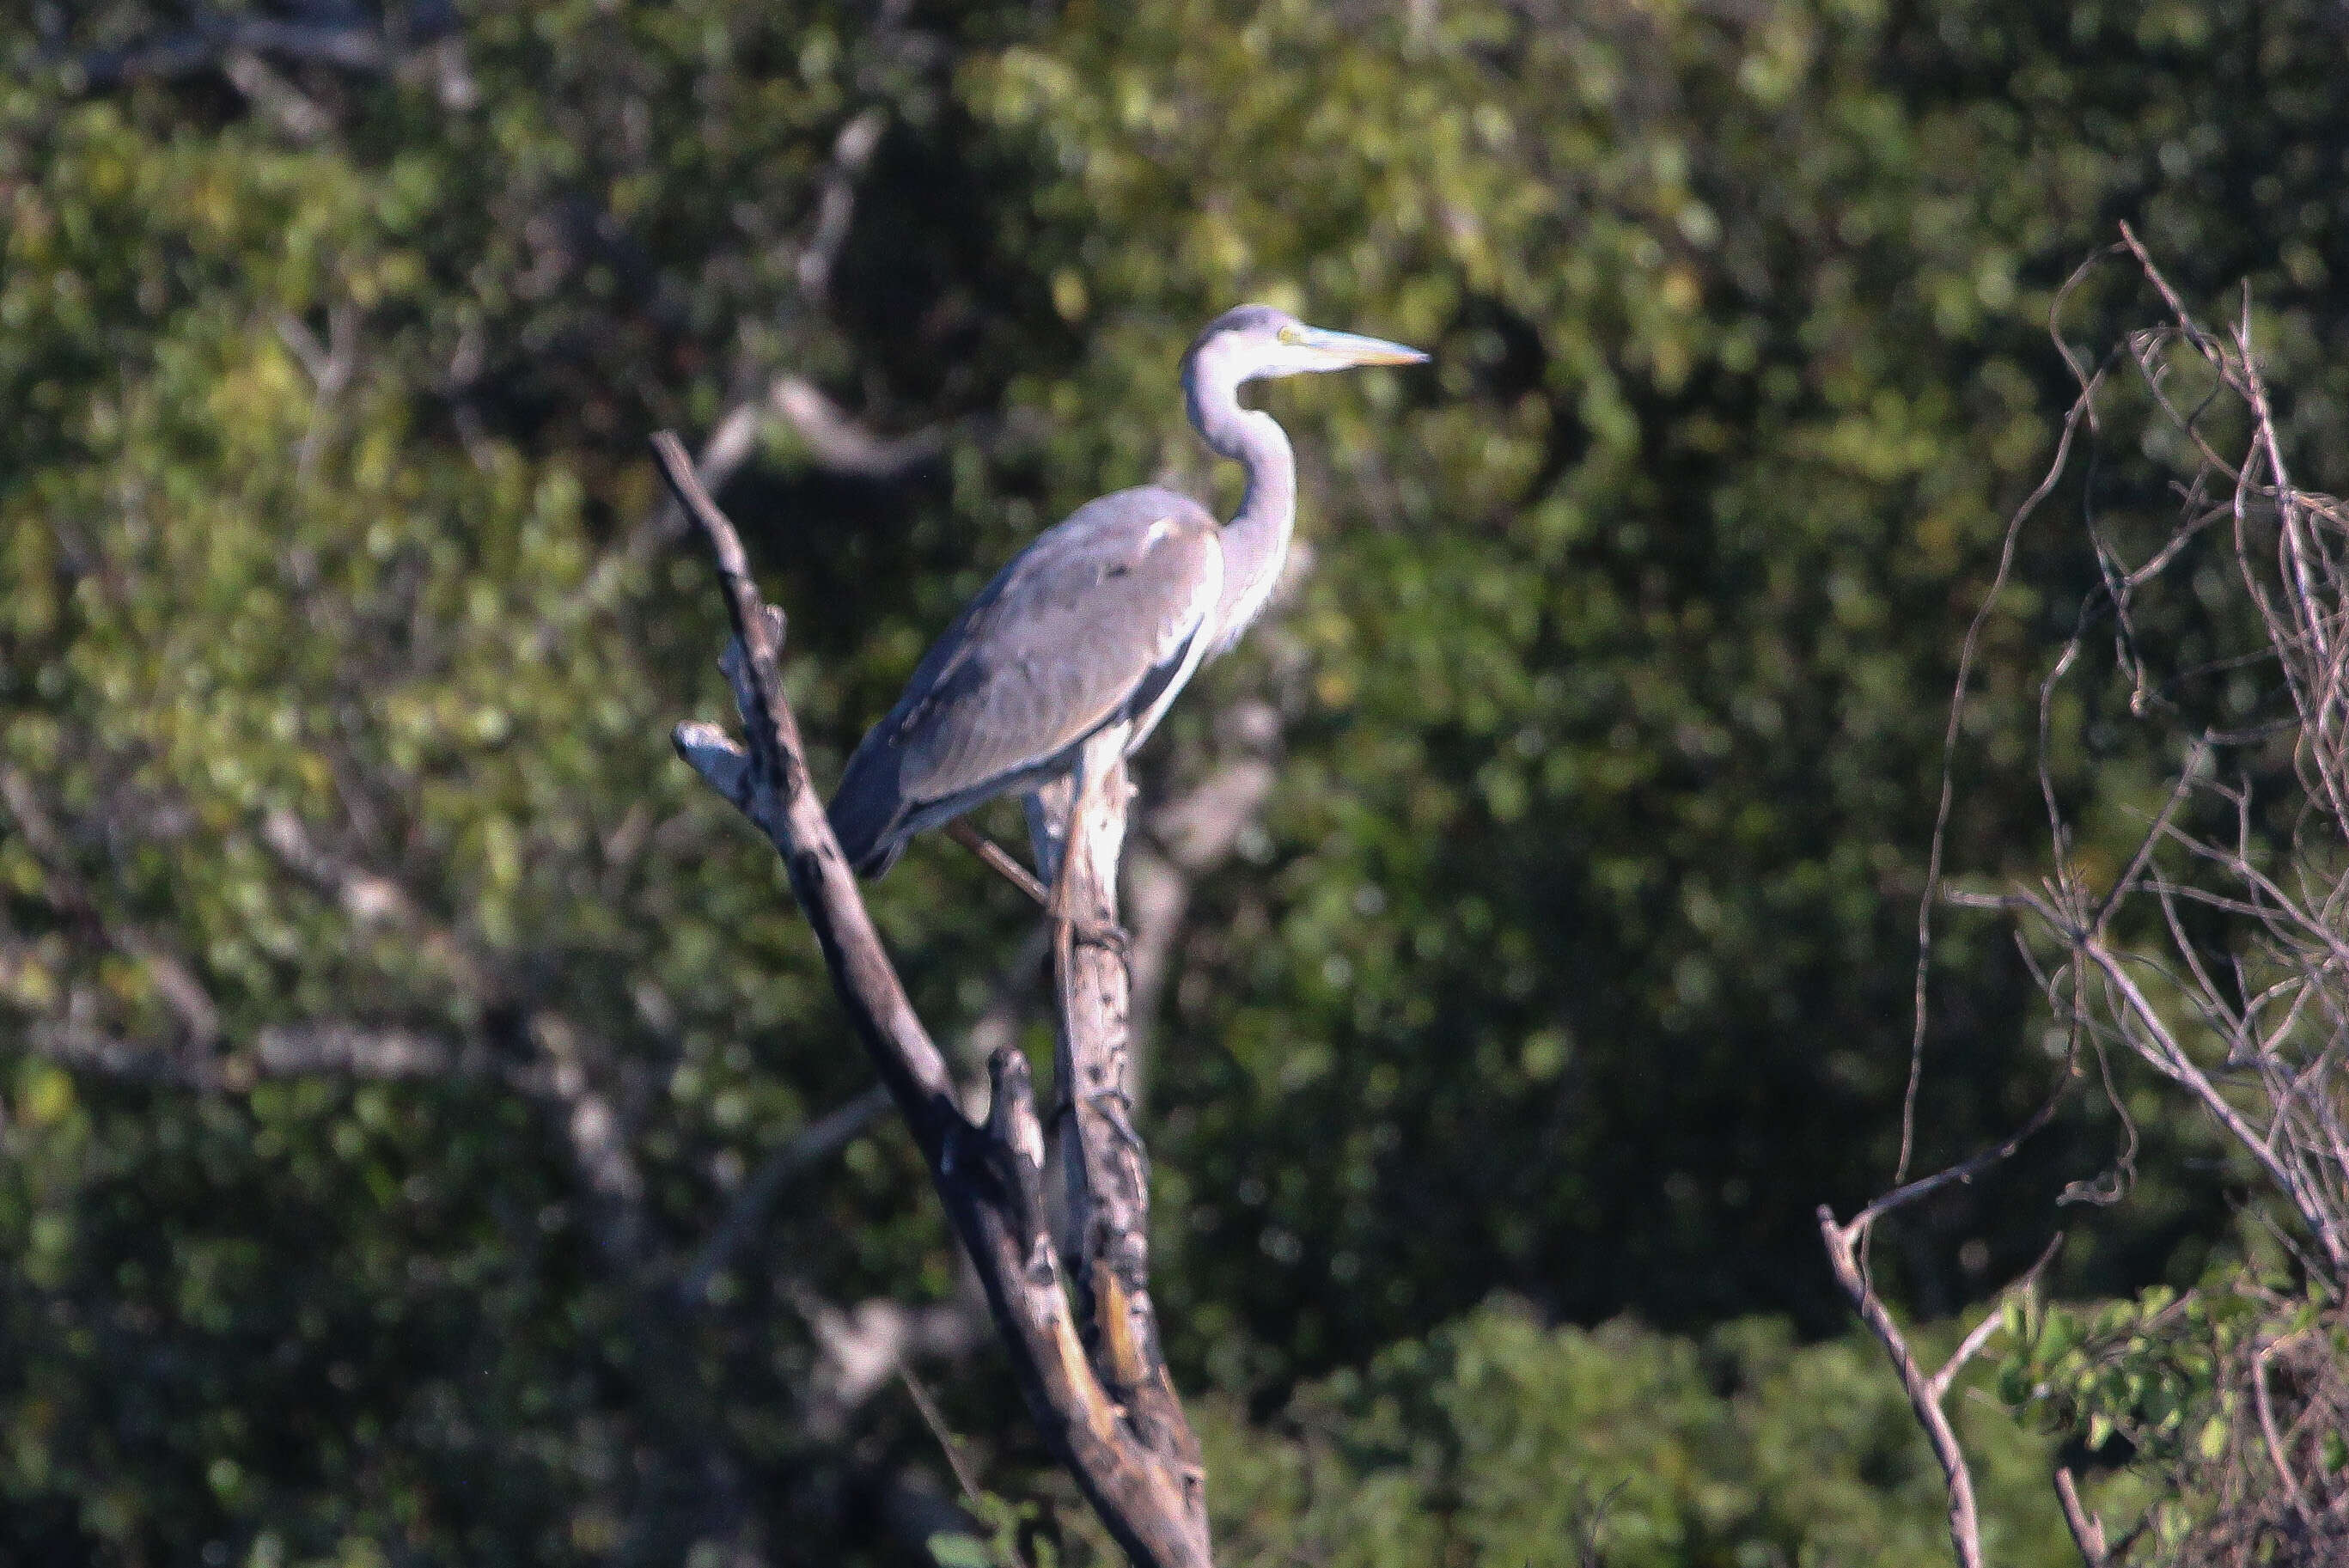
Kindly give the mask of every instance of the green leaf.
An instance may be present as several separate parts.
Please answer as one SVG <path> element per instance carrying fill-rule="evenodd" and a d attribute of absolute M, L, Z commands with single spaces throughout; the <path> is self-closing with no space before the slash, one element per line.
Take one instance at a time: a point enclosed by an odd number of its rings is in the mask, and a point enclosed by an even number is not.
<path fill-rule="evenodd" d="M 966 1533 L 941 1531 L 929 1536 L 925 1544 L 934 1563 L 939 1568 L 998 1568 L 992 1554 L 983 1542 Z"/>

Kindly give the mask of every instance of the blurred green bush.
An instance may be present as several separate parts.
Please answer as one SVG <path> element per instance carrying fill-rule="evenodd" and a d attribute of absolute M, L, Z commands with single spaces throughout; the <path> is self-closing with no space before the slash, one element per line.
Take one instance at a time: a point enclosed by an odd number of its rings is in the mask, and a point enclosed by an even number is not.
<path fill-rule="evenodd" d="M 1436 372 L 1270 393 L 1303 455 L 1312 570 L 1275 622 L 1200 684 L 1145 761 L 1148 798 L 1168 799 L 1260 745 L 1233 716 L 1270 714 L 1279 782 L 1236 861 L 1199 878 L 1157 1030 L 1150 1096 L 1164 1307 L 1186 1385 L 1218 1390 L 1219 1430 L 1404 1342 L 1606 1345 L 1505 1314 L 1441 1329 L 1502 1289 L 1560 1323 L 1640 1313 L 1659 1391 L 1716 1364 L 1835 1368 L 1886 1395 L 1843 1350 L 1723 1350 L 1717 1325 L 1770 1313 L 1816 1335 L 1841 1325 L 1809 1214 L 1875 1191 L 1894 1160 L 1914 917 L 1955 644 L 2071 389 L 2043 325 L 2055 286 L 2128 215 L 2199 299 L 2249 274 L 2312 481 L 2348 449 L 2335 14 L 2314 2 L 2048 7 L 2016 3 L 1530 5 L 523 4 L 229 7 L 216 17 L 340 28 L 376 52 L 354 65 L 120 0 L 34 11 L 0 33 L 0 1554 L 29 1562 L 686 1560 L 694 1542 L 822 1559 L 891 1548 L 886 1503 L 929 1439 L 889 1400 L 819 1419 L 819 1305 L 951 1297 L 954 1263 L 909 1150 L 884 1126 L 793 1191 L 698 1302 L 672 1290 L 760 1162 L 867 1081 L 768 859 L 666 754 L 670 722 L 719 710 L 717 607 L 702 566 L 661 532 L 644 435 L 754 415 L 754 452 L 724 491 L 792 626 L 789 678 L 827 775 L 957 603 L 1032 531 L 1088 494 L 1155 477 L 1226 488 L 1181 428 L 1171 366 L 1201 319 L 1244 296 L 1429 346 Z M 2036 679 L 2094 572 L 2060 531 L 2025 538 L 2022 593 L 1988 637 L 1951 846 L 1961 872 L 2028 873 L 2044 852 L 2030 761 Z M 1993 922 L 1948 930 L 1920 1157 L 1969 1150 L 2029 1109 L 2049 1068 L 2027 983 Z M 2108 1161 L 2116 1124 L 2083 1110 L 2004 1177 L 1940 1204 L 1883 1264 L 1924 1315 L 1946 1315 L 2036 1253 L 2054 1188 Z M 2065 1255 L 2075 1294 L 2190 1283 L 2231 1245 L 2197 1126 L 2127 1083 L 2146 1140 L 2136 1197 Z M 946 851 L 913 854 L 874 900 L 926 1015 L 949 1034 L 978 1016 L 1028 923 L 1015 898 Z M 2109 856 L 2163 760 L 2065 712 L 2055 778 Z M 1004 1387 L 975 1369 L 955 1408 L 1008 1475 L 1030 1460 Z M 1769 1508 L 1680 1500 L 1625 1511 L 1678 1541 Z M 1909 1484 L 1857 1449 L 1825 1467 L 1857 1519 Z M 2104 344 L 2139 302 L 2100 284 L 2074 301 L 2074 339 Z M 2120 449 L 2096 468 L 2106 510 L 2171 505 Z M 898 459 L 860 460 L 803 414 L 807 390 Z M 1466 1452 L 1540 1411 L 1439 1417 Z M 1364 1465 L 1365 1488 L 1416 1496 L 1418 1470 Z M 1280 1495 L 1239 1460 L 1227 1496 Z"/>
<path fill-rule="evenodd" d="M 1499 1298 L 1425 1337 L 1391 1346 L 1366 1367 L 1300 1387 L 1278 1412 L 1257 1420 L 1228 1397 L 1204 1400 L 1195 1413 L 1209 1465 L 1219 1562 L 1241 1568 L 1313 1563 L 1333 1568 L 1580 1568 L 1601 1562 L 1614 1568 L 1900 1568 L 1949 1562 L 1947 1503 L 1941 1475 L 1876 1345 L 1853 1338 L 1796 1347 L 1781 1322 L 1743 1319 L 1695 1338 L 1664 1335 L 1623 1318 L 1589 1329 L 1545 1327 L 1524 1305 Z M 2047 1484 L 2054 1446 L 2014 1422 L 1970 1378 L 1954 1394 L 1958 1422 L 1973 1458 L 1992 1561 L 2019 1568 L 2073 1568 L 2078 1560 Z M 1032 1515 L 995 1542 L 988 1561 L 1079 1563 L 1116 1560 L 1065 1501 L 1050 1530 Z"/>

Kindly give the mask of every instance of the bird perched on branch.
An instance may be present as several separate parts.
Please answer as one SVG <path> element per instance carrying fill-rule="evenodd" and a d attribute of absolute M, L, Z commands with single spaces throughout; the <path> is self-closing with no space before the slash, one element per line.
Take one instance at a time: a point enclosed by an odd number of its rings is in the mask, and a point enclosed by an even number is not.
<path fill-rule="evenodd" d="M 1295 521 L 1295 459 L 1284 430 L 1267 412 L 1243 407 L 1237 394 L 1246 381 L 1354 367 L 1421 364 L 1428 356 L 1395 343 L 1309 326 L 1268 305 L 1240 305 L 1211 322 L 1185 355 L 1180 374 L 1190 420 L 1211 450 L 1245 466 L 1247 490 L 1237 516 L 1222 527 L 1191 497 L 1151 486 L 1099 497 L 1032 541 L 973 599 L 924 657 L 896 705 L 866 735 L 850 759 L 829 815 L 850 864 L 868 877 L 886 872 L 911 837 L 1003 794 L 1029 791 L 1071 769 L 1086 743 L 1123 726 L 1128 755 L 1146 738 L 1202 662 L 1229 648 L 1263 609 L 1282 568 Z"/>

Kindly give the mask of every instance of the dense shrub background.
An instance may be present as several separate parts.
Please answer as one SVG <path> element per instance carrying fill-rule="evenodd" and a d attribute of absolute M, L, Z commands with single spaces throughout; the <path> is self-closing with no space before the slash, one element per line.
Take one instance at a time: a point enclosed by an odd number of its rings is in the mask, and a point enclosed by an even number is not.
<path fill-rule="evenodd" d="M 1811 1213 L 1878 1191 L 1895 1161 L 1915 919 L 1956 645 L 2072 391 L 2044 325 L 2054 287 L 2127 217 L 2199 301 L 2249 275 L 2308 482 L 2349 450 L 2340 15 L 2316 1 L 2047 6 L 1999 0 L 1347 4 L 357 4 L 198 10 L 124 3 L 36 8 L 0 30 L 0 1561 L 119 1563 L 907 1561 L 895 1499 L 942 1472 L 896 1392 L 816 1418 L 821 1306 L 951 1297 L 954 1264 L 911 1150 L 883 1123 L 797 1185 L 703 1301 L 671 1289 L 758 1161 L 867 1082 L 769 859 L 667 754 L 669 723 L 719 711 L 717 603 L 699 560 L 660 530 L 645 434 L 760 408 L 758 449 L 724 491 L 792 626 L 789 676 L 826 776 L 960 600 L 1033 531 L 1093 492 L 1160 477 L 1233 499 L 1182 424 L 1172 366 L 1201 320 L 1247 297 L 1433 348 L 1435 368 L 1268 390 L 1300 449 L 1311 568 L 1274 621 L 1203 678 L 1142 765 L 1146 799 L 1169 799 L 1278 729 L 1278 784 L 1237 858 L 1200 880 L 1155 1031 L 1146 1126 L 1156 1163 L 1161 1299 L 1184 1386 L 1201 1390 L 1232 1562 L 1568 1562 L 1584 1523 L 1609 1564 L 1931 1562 L 1941 1505 L 1889 1377 L 1843 1330 Z M 2025 535 L 2017 592 L 1989 632 L 1949 852 L 1961 873 L 2031 875 L 2045 853 L 2033 762 L 2035 684 L 2094 575 L 2055 527 Z M 1973 1149 L 2027 1113 L 2053 1070 L 2027 981 L 1996 923 L 1946 929 L 1920 1124 L 1927 1163 Z M 2078 1297 L 2190 1283 L 2239 1254 L 2208 1134 L 2148 1085 L 2121 1085 L 2145 1139 L 2130 1200 L 2075 1233 L 2053 1281 Z M 1881 1266 L 1920 1315 L 1956 1314 L 2038 1253 L 2062 1182 L 2106 1169 L 2123 1134 L 2087 1101 L 2015 1167 L 1887 1239 Z M 946 848 L 916 851 L 873 897 L 922 1006 L 944 1033 L 975 1019 L 1028 923 L 1015 899 Z M 931 1367 L 991 1488 L 1050 1496 L 996 1363 L 983 1351 Z M 1970 1405 L 2006 1561 L 2061 1562 L 2040 1440 Z M 2160 765 L 2127 730 L 2060 727 L 2056 783 L 2116 844 Z M 293 1029 L 332 1022 L 429 1041 L 452 1069 L 390 1079 L 280 1069 Z M 908 460 L 846 463 L 766 397 L 792 376 Z M 2072 303 L 2067 336 L 2106 344 L 2142 301 L 2104 280 Z M 307 59 L 238 19 L 373 38 L 372 61 Z M 598 1157 L 576 1117 L 585 1095 L 617 1129 Z"/>

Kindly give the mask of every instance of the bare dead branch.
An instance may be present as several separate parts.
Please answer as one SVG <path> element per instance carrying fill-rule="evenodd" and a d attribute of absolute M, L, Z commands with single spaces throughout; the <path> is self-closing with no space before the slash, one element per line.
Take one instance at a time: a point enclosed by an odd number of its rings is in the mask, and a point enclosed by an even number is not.
<path fill-rule="evenodd" d="M 321 1076 L 371 1079 L 410 1079 L 478 1076 L 492 1069 L 488 1055 L 431 1034 L 342 1020 L 318 1020 L 265 1027 L 255 1035 L 249 1051 L 194 1062 L 166 1046 L 124 1039 L 68 1018 L 36 1022 L 26 1033 L 34 1049 L 66 1067 L 107 1077 L 208 1092 L 238 1092 L 265 1079 Z"/>
<path fill-rule="evenodd" d="M 977 1506 L 984 1501 L 984 1494 L 934 1400 L 911 1367 L 900 1363 L 897 1376 L 947 1460 L 967 1501 Z"/>
<path fill-rule="evenodd" d="M 796 263 L 797 279 L 803 293 L 821 304 L 829 291 L 831 274 L 847 238 L 854 210 L 857 180 L 871 160 L 887 123 L 882 109 L 874 106 L 853 117 L 836 135 L 821 191 L 815 226 Z"/>
<path fill-rule="evenodd" d="M 2302 1216 L 2326 1253 L 2338 1278 L 2349 1274 L 2349 1230 L 2324 1211 L 2287 1153 L 2257 1130 L 2198 1067 L 2119 956 L 2099 940 L 2081 943 L 2080 954 L 2100 970 L 2116 996 L 2142 1057 L 2186 1089 L 2250 1152 Z"/>
<path fill-rule="evenodd" d="M 711 544 L 736 639 L 724 665 L 747 731 L 748 746 L 736 747 L 706 725 L 679 727 L 678 752 L 763 831 L 783 860 L 794 894 L 816 935 L 836 993 L 928 1166 L 948 1217 L 978 1272 L 1014 1371 L 1044 1437 L 1125 1551 L 1150 1568 L 1205 1568 L 1209 1561 L 1203 1488 L 1195 1460 L 1161 1449 L 1151 1428 L 1161 1412 L 1113 1400 L 1083 1346 L 1049 1230 L 1041 1181 L 1045 1148 L 1024 1058 L 1006 1048 L 990 1060 L 993 1099 L 986 1123 L 963 1116 L 945 1061 L 906 998 L 834 839 L 808 771 L 796 722 L 782 695 L 777 659 L 783 625 L 760 597 L 734 529 L 704 491 L 681 443 L 664 431 L 653 444 L 666 480 Z"/>
<path fill-rule="evenodd" d="M 398 882 L 345 855 L 320 846 L 297 814 L 280 806 L 264 813 L 260 829 L 260 841 L 283 867 L 336 903 L 359 929 L 381 927 L 404 933 L 420 954 L 463 995 L 479 1006 L 507 1000 L 511 989 L 492 960 L 458 932 L 429 916 L 419 898 Z"/>
<path fill-rule="evenodd" d="M 2060 1231 L 2052 1237 L 2033 1264 L 2009 1284 L 1929 1381 L 1930 1391 L 1937 1403 L 1945 1399 L 1951 1387 L 1966 1365 L 1987 1346 L 2003 1326 L 2003 1303 L 2010 1297 L 2035 1291 L 2038 1280 L 2059 1252 L 2064 1236 Z"/>
<path fill-rule="evenodd" d="M 591 1224 L 595 1238 L 615 1262 L 632 1266 L 644 1233 L 644 1183 L 622 1117 L 589 1067 L 590 1041 L 568 1018 L 543 1007 L 528 1015 L 525 1032 L 549 1069 L 544 1076 L 545 1094 L 572 1158 L 573 1166 L 595 1210 Z"/>
<path fill-rule="evenodd" d="M 934 425 L 902 436 L 882 436 L 856 420 L 810 381 L 795 376 L 782 376 L 774 380 L 768 396 L 769 406 L 806 448 L 819 468 L 832 473 L 874 480 L 897 479 L 938 456 L 945 449 L 947 429 Z"/>
<path fill-rule="evenodd" d="M 1923 1428 L 1945 1479 L 1949 1499 L 1949 1525 L 1960 1568 L 1983 1568 L 1978 1513 L 1970 1466 L 1942 1406 L 1934 1380 L 1923 1372 L 1886 1304 L 1866 1281 L 1857 1249 L 1866 1227 L 1858 1222 L 1847 1226 L 1837 1222 L 1831 1209 L 1823 1204 L 1816 1212 L 1821 1233 L 1837 1283 L 1891 1359 L 1918 1420 Z"/>
<path fill-rule="evenodd" d="M 2059 1465 L 2055 1470 L 2054 1485 L 2066 1523 L 2085 1568 L 2107 1568 L 2109 1559 L 2104 1526 L 2094 1511 L 2086 1508 L 2077 1490 L 2075 1480 L 2070 1468 Z"/>
<path fill-rule="evenodd" d="M 896 480 L 937 457 L 946 448 L 947 429 L 936 426 L 895 438 L 875 433 L 842 408 L 812 380 L 786 370 L 769 378 L 762 393 L 745 396 L 720 415 L 695 468 L 704 490 L 713 493 L 722 489 L 755 452 L 762 421 L 776 418 L 799 440 L 820 469 L 867 480 Z M 836 133 L 819 183 L 814 219 L 793 263 L 794 276 L 810 308 L 819 314 L 828 308 L 832 276 L 850 234 L 860 186 L 889 123 L 884 108 L 874 104 L 852 116 Z M 633 561 L 681 536 L 688 520 L 684 507 L 670 497 L 632 540 L 623 559 Z M 904 7 L 892 2 L 874 16 L 876 42 L 885 51 L 903 37 Z"/>
<path fill-rule="evenodd" d="M 87 88 L 106 88 L 140 77 L 177 77 L 209 69 L 231 54 L 243 52 L 367 73 L 381 72 L 392 63 L 393 52 L 380 30 L 365 25 L 326 25 L 277 19 L 260 15 L 203 13 L 191 27 L 124 48 L 94 54 L 72 63 Z"/>
<path fill-rule="evenodd" d="M 710 1282 L 753 1234 L 775 1202 L 793 1181 L 844 1149 L 891 1108 L 887 1091 L 876 1085 L 812 1123 L 766 1155 L 736 1195 L 727 1212 L 678 1282 L 678 1295 L 689 1305 L 705 1299 Z"/>
<path fill-rule="evenodd" d="M 1971 1469 L 1944 1408 L 1948 1394 L 1965 1367 L 2002 1329 L 2007 1300 L 2035 1289 L 2037 1281 L 2061 1248 L 2063 1233 L 2053 1236 L 2035 1262 L 2007 1285 L 1938 1370 L 1928 1375 L 1920 1364 L 1889 1307 L 1868 1276 L 1860 1251 L 1877 1214 L 1866 1211 L 1847 1223 L 1837 1222 L 1830 1208 L 1823 1204 L 1816 1212 L 1822 1235 L 1838 1284 L 1892 1362 L 1943 1474 L 1948 1493 L 1950 1531 L 1960 1568 L 1983 1568 L 1979 1521 Z"/>
<path fill-rule="evenodd" d="M 0 805 L 5 805 L 41 870 L 47 901 L 101 944 L 136 961 L 147 974 L 160 998 L 179 1020 L 186 1035 L 184 1047 L 192 1071 L 221 1036 L 217 1004 L 187 963 L 159 937 L 106 914 L 76 866 L 71 851 L 28 779 L 13 765 L 0 764 Z"/>
<path fill-rule="evenodd" d="M 174 1050 L 119 1039 L 69 1016 L 64 1020 L 37 1020 L 26 1032 L 26 1040 L 34 1051 L 67 1068 L 131 1082 L 145 1082 L 194 1089 L 212 1089 L 222 1086 L 219 1067 L 212 1061 L 191 1061 Z"/>
<path fill-rule="evenodd" d="M 869 1299 L 844 1309 L 825 1303 L 802 1287 L 788 1293 L 809 1326 L 823 1354 L 807 1393 L 809 1431 L 819 1439 L 835 1441 L 847 1437 L 853 1418 L 893 1377 L 906 1374 L 915 1357 L 959 1357 L 971 1350 L 985 1334 L 978 1315 L 954 1300 L 911 1305 L 885 1298 Z"/>
<path fill-rule="evenodd" d="M 2259 1217 L 2301 1265 L 2315 1299 L 2342 1300 L 2349 1269 L 2349 506 L 2294 486 L 2256 346 L 2248 291 L 2227 331 L 2204 328 L 2131 230 L 2118 246 L 2166 311 L 2159 325 L 2129 334 L 2107 363 L 2131 366 L 2155 412 L 2200 469 L 2173 488 L 2180 511 L 2165 533 L 2141 548 L 2092 513 L 2085 525 L 2099 581 L 2039 687 L 2039 770 L 2052 859 L 2037 885 L 1940 893 L 1940 841 L 1952 794 L 1947 748 L 1926 899 L 2012 913 L 2024 962 L 2071 1037 L 2071 1077 L 2087 1044 L 2129 1140 L 2116 1169 L 2128 1170 L 2137 1136 L 2115 1071 L 2134 1060 L 2177 1086 L 2251 1159 L 2293 1218 Z M 2257 1437 L 2228 1445 L 2212 1513 L 2193 1527 L 2208 1561 L 2248 1562 L 2349 1539 L 2349 1488 L 2312 1495 L 2315 1431 L 2343 1398 L 2338 1367 L 2294 1363 L 2290 1389 L 2300 1413 L 2285 1419 L 2269 1359 L 2297 1353 L 2288 1334 L 2225 1376 L 2259 1418 Z M 2131 716 L 2182 728 L 2165 797 L 2107 886 L 2094 887 L 2056 784 L 2054 719 L 2059 692 L 2094 702 L 2091 634 L 2107 615 Z M 1945 1171 L 1908 1182 L 1931 927 L 1920 918 L 1914 1037 L 1897 1185 L 1843 1226 L 1823 1209 L 1820 1221 L 1839 1283 L 1892 1358 L 1951 1485 L 1952 1538 L 1962 1564 L 1980 1561 L 1964 1461 L 1939 1409 L 1962 1364 L 1994 1337 L 1994 1319 L 1978 1325 L 1939 1373 L 1924 1376 L 1866 1274 L 1868 1226 L 1946 1185 L 1986 1173 L 2052 1118 L 2064 1084 L 2013 1136 Z M 2165 667 L 2151 593 L 2187 562 L 2230 552 L 2250 651 L 2221 650 L 2181 671 Z M 2002 583 L 2018 527 L 2062 475 L 2081 418 L 2095 427 L 2098 372 L 2054 333 L 2081 389 L 2048 474 L 2011 520 L 1999 573 L 1968 631 L 1968 652 Z M 2187 683 L 2249 671 L 2272 677 L 2279 701 L 2246 723 L 2195 724 Z M 2083 1561 L 2097 1568 L 2128 1556 L 2138 1532 L 2113 1547 L 2066 1470 L 2054 1483 Z M 2301 793 L 2261 786 L 2277 742 L 2288 740 Z M 1949 712 L 1953 740 L 1967 696 L 1964 655 Z"/>
<path fill-rule="evenodd" d="M 482 1070 L 484 1053 L 466 1050 L 442 1037 L 398 1027 L 373 1026 L 343 1019 L 264 1027 L 254 1038 L 251 1068 L 265 1077 L 327 1075 L 390 1079 L 470 1076 Z"/>
<path fill-rule="evenodd" d="M 242 95 L 293 140 L 302 143 L 315 142 L 332 129 L 332 119 L 319 106 L 270 65 L 257 50 L 238 46 L 226 49 L 222 58 L 222 72 Z"/>
<path fill-rule="evenodd" d="M 1959 1163 L 1905 1184 L 1874 1200 L 1857 1215 L 1852 1224 L 1863 1231 L 1877 1220 L 1948 1186 L 1968 1184 L 2013 1156 L 2024 1142 L 2051 1122 L 2070 1090 L 2071 1078 L 2068 1073 L 2031 1118 L 2006 1139 Z"/>
<path fill-rule="evenodd" d="M 1967 692 L 1983 630 L 2010 577 L 2023 527 L 2053 491 L 2068 466 L 2071 449 L 2081 422 L 2094 419 L 2095 393 L 2105 372 L 2100 369 L 2080 380 L 2080 391 L 2065 418 L 2054 453 L 2041 480 L 2010 516 L 1991 583 L 1969 626 L 1961 648 L 1951 707 L 1943 738 L 1940 786 L 1916 924 L 1918 954 L 1912 985 L 1912 1031 L 1909 1070 L 1902 1103 L 1900 1143 L 1893 1180 L 1896 1184 L 1907 1180 L 1915 1149 L 1915 1113 L 1920 1086 L 1928 1021 L 1928 985 L 1933 948 L 1932 910 L 1940 892 L 1949 823 L 1954 804 L 1954 765 Z M 2095 264 L 2095 258 L 2075 270 L 2050 306 L 2050 332 L 2076 375 L 2080 369 L 2061 336 L 2057 317 L 2065 298 Z"/>
<path fill-rule="evenodd" d="M 1071 785 L 1049 789 L 1030 823 L 1069 825 L 1066 835 L 1032 834 L 1038 863 L 1053 868 L 1055 967 L 1060 1026 L 1056 1037 L 1055 1079 L 1068 1239 L 1062 1249 L 1075 1276 L 1080 1316 L 1095 1372 L 1129 1411 L 1143 1440 L 1185 1478 L 1191 1493 L 1204 1497 L 1199 1449 L 1167 1376 L 1148 1287 L 1148 1166 L 1135 1126 L 1134 1073 L 1131 1051 L 1132 978 L 1123 935 L 1117 923 L 1117 882 L 1132 792 L 1123 760 L 1125 727 L 1113 725 L 1083 747 Z"/>
<path fill-rule="evenodd" d="M 2253 1357 L 2251 1378 L 2267 1454 L 2293 1508 L 2313 1535 L 2323 1527 L 2303 1483 L 2287 1456 L 2287 1444 L 2279 1429 L 2268 1377 L 2268 1364 L 2272 1355 L 2292 1343 L 2289 1338 L 2261 1347 Z"/>

